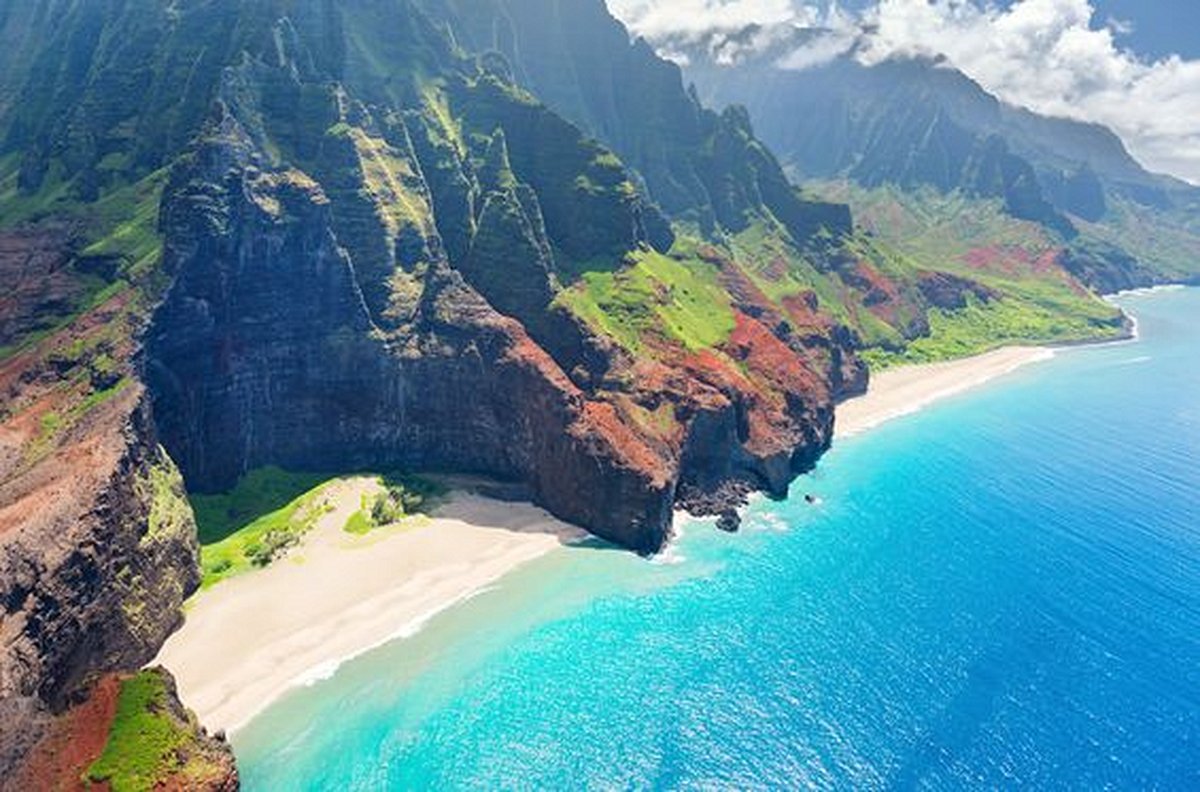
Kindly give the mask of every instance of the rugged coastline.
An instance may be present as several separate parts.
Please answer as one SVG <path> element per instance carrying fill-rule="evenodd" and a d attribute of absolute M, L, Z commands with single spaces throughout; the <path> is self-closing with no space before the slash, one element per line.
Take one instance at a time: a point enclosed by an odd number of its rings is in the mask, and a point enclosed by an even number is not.
<path fill-rule="evenodd" d="M 941 329 L 976 350 L 981 330 L 1046 340 L 1111 335 L 1121 319 L 1066 268 L 1058 246 L 965 257 L 946 273 L 904 256 L 860 229 L 846 204 L 821 201 L 792 185 L 741 109 L 707 110 L 674 67 L 634 41 L 598 0 L 561 3 L 577 23 L 555 31 L 572 44 L 542 51 L 546 3 L 477 3 L 464 14 L 449 0 L 195 4 L 184 7 L 138 0 L 115 9 L 77 2 L 59 16 L 33 1 L 0 19 L 4 39 L 27 44 L 1 53 L 0 274 L 16 284 L 0 308 L 0 771 L 59 741 L 83 716 L 153 685 L 155 715 L 170 711 L 173 735 L 190 750 L 159 756 L 164 780 L 195 756 L 211 761 L 215 783 L 230 784 L 228 750 L 178 707 L 173 684 L 138 673 L 180 624 L 182 603 L 198 588 L 196 529 L 187 495 L 218 493 L 263 466 L 349 471 L 400 469 L 492 475 L 557 517 L 644 556 L 663 549 L 677 506 L 737 528 L 737 508 L 754 491 L 780 498 L 835 440 L 835 404 L 867 390 L 866 355 L 896 354 Z M 95 752 L 60 770 L 67 786 L 83 780 L 109 745 L 98 739 Z M 1033 279 L 1034 298 L 1004 286 L 1011 274 Z M 497 54 L 487 38 L 503 28 L 506 48 Z M 79 69 L 42 69 L 44 62 L 79 64 Z M 103 762 L 90 781 L 111 780 Z M 588 68 L 568 68 L 584 52 Z"/>
<path fill-rule="evenodd" d="M 349 478 L 337 483 L 331 496 L 336 505 L 301 545 L 271 567 L 228 582 L 197 596 L 188 606 L 185 627 L 171 637 L 154 662 L 174 671 L 183 699 L 209 727 L 234 732 L 290 689 L 331 675 L 342 662 L 389 641 L 410 636 L 430 618 L 500 582 L 505 575 L 534 558 L 584 538 L 587 534 L 526 504 L 458 493 L 429 518 L 418 516 L 363 540 L 353 540 L 341 528 L 374 480 Z M 856 435 L 1002 377 L 1022 367 L 1054 357 L 1049 348 L 1012 347 L 961 360 L 903 367 L 876 377 L 865 395 L 843 402 L 838 409 L 838 439 Z M 723 515 L 744 505 L 754 494 L 747 488 L 712 494 L 706 504 L 676 514 L 675 521 L 717 515 L 719 529 L 737 530 Z"/>

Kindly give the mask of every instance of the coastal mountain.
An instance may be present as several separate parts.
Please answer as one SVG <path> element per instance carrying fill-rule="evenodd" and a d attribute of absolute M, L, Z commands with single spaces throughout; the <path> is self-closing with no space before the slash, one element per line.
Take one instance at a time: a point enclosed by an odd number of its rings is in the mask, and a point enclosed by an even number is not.
<path fill-rule="evenodd" d="M 963 354 L 1010 340 L 1074 340 L 1121 335 L 1125 321 L 1058 258 L 1030 255 L 1020 266 L 983 256 L 972 268 L 917 259 L 856 223 L 847 205 L 794 187 L 741 108 L 712 111 L 685 87 L 680 69 L 631 37 L 598 0 L 0 0 L 0 272 L 9 286 L 0 301 L 0 767 L 32 787 L 94 783 L 232 788 L 237 782 L 228 749 L 178 706 L 169 676 L 141 669 L 180 623 L 182 602 L 200 585 L 192 496 L 223 491 L 268 465 L 306 471 L 395 470 L 476 474 L 503 481 L 556 515 L 641 554 L 662 548 L 678 506 L 737 525 L 736 507 L 754 489 L 779 497 L 831 444 L 835 402 L 865 389 L 866 363 Z M 1042 220 L 1014 216 L 1006 231 L 1023 241 Z M 128 751 L 145 728 L 165 736 L 151 751 Z M 63 742 L 88 746 L 64 755 Z"/>
<path fill-rule="evenodd" d="M 863 387 L 852 334 L 809 301 L 765 297 L 698 232 L 684 240 L 622 160 L 518 85 L 504 59 L 470 52 L 412 2 L 112 2 L 3 3 L 4 69 L 0 267 L 13 287 L 4 298 L 2 385 L 5 393 L 0 499 L 4 618 L 0 689 L 4 767 L 29 757 L 36 771 L 110 778 L 96 754 L 69 768 L 41 767 L 112 674 L 127 675 L 154 656 L 199 582 L 194 519 L 184 494 L 222 489 L 263 464 L 325 470 L 394 469 L 465 471 L 522 483 L 536 502 L 608 539 L 647 553 L 662 546 L 677 498 L 723 512 L 749 486 L 778 493 L 829 444 L 833 398 Z M 704 113 L 692 102 L 698 136 L 690 156 L 703 165 L 702 144 L 721 140 L 714 187 L 673 208 L 713 233 L 754 213 L 795 245 L 850 229 L 846 209 L 801 200 L 745 124 Z M 158 779 L 208 752 L 171 750 L 151 759 Z M 120 705 L 92 726 L 120 738 Z M 141 676 L 118 676 L 119 702 L 138 694 Z M 229 779 L 218 761 L 207 775 Z"/>
<path fill-rule="evenodd" d="M 795 177 L 823 195 L 849 200 L 860 219 L 907 253 L 920 257 L 921 240 L 908 229 L 900 231 L 881 217 L 884 213 L 932 216 L 933 224 L 952 220 L 942 199 L 948 195 L 998 204 L 1008 218 L 1035 222 L 1060 246 L 1059 262 L 1083 281 L 1103 291 L 1195 278 L 1200 252 L 1200 229 L 1195 220 L 1200 188 L 1144 170 L 1114 133 L 1099 125 L 1039 115 L 998 100 L 942 59 L 896 58 L 865 66 L 854 52 L 810 64 L 802 55 L 817 51 L 830 32 L 803 28 L 750 26 L 735 33 L 657 42 L 686 61 L 687 76 L 707 102 L 745 104 L 757 129 Z M 981 245 L 1002 235 L 971 230 Z"/>

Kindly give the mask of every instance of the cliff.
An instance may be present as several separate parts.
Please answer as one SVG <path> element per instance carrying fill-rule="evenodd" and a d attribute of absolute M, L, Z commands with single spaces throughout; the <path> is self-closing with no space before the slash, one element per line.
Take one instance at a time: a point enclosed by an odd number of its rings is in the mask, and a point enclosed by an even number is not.
<path fill-rule="evenodd" d="M 51 776 L 67 786 L 79 785 L 81 765 L 61 764 L 64 755 L 87 759 L 74 732 L 95 721 L 89 709 L 104 676 L 116 669 L 135 669 L 151 659 L 182 618 L 181 605 L 199 584 L 195 527 L 177 468 L 158 444 L 147 392 L 119 361 L 129 353 L 129 340 L 114 340 L 106 331 L 122 311 L 112 304 L 82 317 L 54 340 L 0 364 L 0 392 L 4 393 L 3 429 L 0 438 L 0 719 L 0 767 L 13 768 L 21 757 L 43 756 L 29 786 L 7 773 L 4 789 L 49 788 Z M 106 730 L 88 733 L 102 741 Z"/>

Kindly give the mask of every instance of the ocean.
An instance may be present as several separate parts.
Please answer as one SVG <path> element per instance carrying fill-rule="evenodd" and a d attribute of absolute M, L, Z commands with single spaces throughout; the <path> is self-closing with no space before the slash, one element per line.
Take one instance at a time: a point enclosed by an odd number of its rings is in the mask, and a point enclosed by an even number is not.
<path fill-rule="evenodd" d="M 350 661 L 330 678 L 287 695 L 232 737 L 247 790 L 450 789 L 727 789 L 1200 788 L 1200 289 L 1126 295 L 1119 300 L 1140 322 L 1139 342 L 1070 350 L 976 390 L 838 444 L 783 503 L 756 501 L 737 536 L 695 521 L 665 556 L 652 562 L 596 544 L 564 550 L 531 563 L 478 597 L 435 618 L 421 632 Z"/>

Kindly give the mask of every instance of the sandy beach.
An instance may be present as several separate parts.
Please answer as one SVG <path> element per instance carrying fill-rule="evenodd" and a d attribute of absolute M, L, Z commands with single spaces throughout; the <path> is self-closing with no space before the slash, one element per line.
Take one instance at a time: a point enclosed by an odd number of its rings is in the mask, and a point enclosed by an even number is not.
<path fill-rule="evenodd" d="M 873 375 L 866 395 L 843 403 L 837 409 L 835 438 L 845 438 L 867 431 L 893 419 L 914 413 L 940 400 L 957 395 L 1014 371 L 1022 366 L 1052 358 L 1055 354 L 1052 349 L 1037 347 L 1006 347 L 982 355 L 953 361 L 900 367 Z"/>
<path fill-rule="evenodd" d="M 181 697 L 209 729 L 234 731 L 292 687 L 330 675 L 341 662 L 396 638 L 415 633 L 430 617 L 478 593 L 520 565 L 583 537 L 582 531 L 529 504 L 503 502 L 456 492 L 430 516 L 418 516 L 358 538 L 342 530 L 347 520 L 360 506 L 360 496 L 379 486 L 373 478 L 353 478 L 335 483 L 329 493 L 336 508 L 324 515 L 298 548 L 266 569 L 226 581 L 200 594 L 188 604 L 185 625 L 168 640 L 156 660 L 176 675 Z"/>

